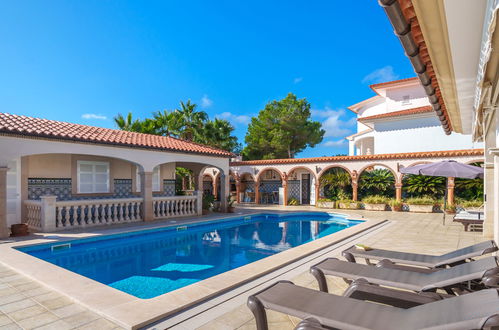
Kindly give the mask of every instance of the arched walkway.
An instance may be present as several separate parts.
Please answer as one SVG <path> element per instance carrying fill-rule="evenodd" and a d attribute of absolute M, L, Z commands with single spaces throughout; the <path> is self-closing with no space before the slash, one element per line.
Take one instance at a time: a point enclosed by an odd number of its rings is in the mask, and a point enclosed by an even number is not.
<path fill-rule="evenodd" d="M 256 192 L 255 197 L 256 203 L 261 204 L 279 204 L 279 190 L 282 186 L 283 180 L 283 175 L 278 169 L 274 168 L 266 168 L 259 172 L 257 177 L 256 186 Z"/>
<path fill-rule="evenodd" d="M 341 200 L 350 199 L 357 200 L 357 193 L 356 188 L 354 192 L 354 189 L 351 174 L 349 170 L 344 167 L 340 166 L 333 165 L 328 167 L 321 171 L 319 179 L 320 190 L 319 190 L 321 198 L 328 198 L 337 200 Z"/>
<path fill-rule="evenodd" d="M 358 182 L 359 198 L 361 199 L 371 195 L 380 195 L 389 198 L 395 197 L 399 200 L 401 198 L 398 185 L 397 176 L 396 172 L 392 169 L 384 164 L 375 163 L 364 166 L 359 172 L 358 177 Z M 397 187 L 397 196 L 395 196 L 396 189 Z"/>
<path fill-rule="evenodd" d="M 285 182 L 286 182 L 284 191 L 285 197 L 285 205 L 298 203 L 304 205 L 310 205 L 313 197 L 315 197 L 315 185 L 317 181 L 314 173 L 309 168 L 302 166 L 298 166 L 293 168 L 287 173 Z"/>

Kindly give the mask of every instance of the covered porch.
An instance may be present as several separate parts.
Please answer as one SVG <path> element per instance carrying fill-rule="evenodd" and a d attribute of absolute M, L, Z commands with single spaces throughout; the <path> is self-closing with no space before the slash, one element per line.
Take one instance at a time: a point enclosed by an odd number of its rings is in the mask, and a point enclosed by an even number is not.
<path fill-rule="evenodd" d="M 14 224 L 27 223 L 31 231 L 51 232 L 60 230 L 143 221 L 150 221 L 202 214 L 203 174 L 207 167 L 216 168 L 223 180 L 218 189 L 221 196 L 228 196 L 228 174 L 230 153 L 173 139 L 181 150 L 167 150 L 172 148 L 159 147 L 155 148 L 142 145 L 126 145 L 80 141 L 68 141 L 37 136 L 2 134 L 0 138 L 0 149 L 4 151 L 0 156 L 0 237 L 10 236 L 10 226 Z M 192 175 L 190 187 L 183 186 L 176 174 L 178 168 L 186 169 Z M 150 137 L 144 134 L 118 131 L 98 128 L 107 132 Z M 220 198 L 222 211 L 226 209 L 226 198 Z M 154 139 L 171 139 L 155 135 Z"/>

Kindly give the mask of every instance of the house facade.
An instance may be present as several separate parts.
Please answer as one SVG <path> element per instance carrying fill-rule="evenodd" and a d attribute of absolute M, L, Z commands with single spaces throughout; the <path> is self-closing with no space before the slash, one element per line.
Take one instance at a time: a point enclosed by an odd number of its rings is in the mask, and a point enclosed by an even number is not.
<path fill-rule="evenodd" d="M 377 95 L 347 108 L 357 115 L 357 132 L 345 138 L 349 141 L 349 155 L 362 155 L 446 150 L 479 149 L 483 148 L 483 143 L 473 142 L 469 135 L 456 133 L 451 135 L 446 135 L 442 129 L 439 119 L 432 107 L 418 77 L 404 79 L 376 84 L 369 86 Z"/>
<path fill-rule="evenodd" d="M 225 151 L 169 137 L 151 135 L 6 114 L 0 114 L 0 231 L 3 238 L 10 233 L 9 226 L 26 221 L 34 230 L 49 231 L 135 221 L 148 221 L 201 214 L 202 182 L 205 169 L 209 167 L 216 169 L 220 183 L 218 191 L 223 196 L 228 196 L 229 160 L 232 154 Z M 179 196 L 175 195 L 175 167 L 183 167 L 191 170 L 194 175 L 194 189 Z M 221 204 L 224 209 L 226 199 L 221 197 Z"/>
<path fill-rule="evenodd" d="M 499 27 L 497 23 L 499 11 L 499 0 L 442 0 L 428 1 L 406 0 L 379 0 L 380 4 L 384 9 L 410 61 L 444 133 L 452 135 L 469 133 L 470 141 L 484 143 L 484 157 L 485 213 L 484 236 L 494 238 L 497 243 L 499 239 L 499 119 L 497 112 L 499 104 Z"/>

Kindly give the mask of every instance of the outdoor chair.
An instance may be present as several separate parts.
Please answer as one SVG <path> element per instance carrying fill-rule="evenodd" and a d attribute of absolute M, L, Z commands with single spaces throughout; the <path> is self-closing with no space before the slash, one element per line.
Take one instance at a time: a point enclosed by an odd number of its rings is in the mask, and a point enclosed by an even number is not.
<path fill-rule="evenodd" d="M 370 283 L 385 286 L 418 292 L 433 291 L 443 289 L 450 294 L 473 291 L 487 287 L 496 287 L 499 279 L 499 270 L 497 258 L 492 256 L 465 263 L 448 268 L 438 268 L 430 269 L 397 265 L 387 260 L 381 262 L 375 267 L 368 265 L 342 261 L 335 258 L 328 258 L 311 267 L 310 271 L 318 282 L 321 291 L 328 292 L 326 276 L 334 276 L 343 278 L 348 283 L 357 279 L 364 279 Z"/>
<path fill-rule="evenodd" d="M 266 309 L 279 312 L 299 318 L 306 321 L 300 323 L 296 328 L 302 330 L 335 329 L 371 329 L 375 330 L 408 329 L 481 329 L 499 326 L 499 295 L 496 289 L 484 290 L 464 295 L 436 301 L 405 309 L 360 300 L 349 297 L 339 296 L 298 286 L 289 281 L 280 281 L 249 297 L 247 303 L 255 318 L 258 330 L 268 330 Z"/>
<path fill-rule="evenodd" d="M 494 241 L 490 240 L 456 250 L 450 252 L 442 255 L 430 255 L 402 252 L 390 250 L 386 250 L 374 248 L 366 251 L 357 248 L 353 246 L 343 251 L 342 255 L 349 261 L 355 263 L 357 259 L 365 259 L 368 264 L 371 264 L 371 260 L 380 260 L 387 259 L 394 263 L 410 265 L 431 268 L 436 268 L 455 265 L 479 256 L 495 252 L 498 248 Z"/>

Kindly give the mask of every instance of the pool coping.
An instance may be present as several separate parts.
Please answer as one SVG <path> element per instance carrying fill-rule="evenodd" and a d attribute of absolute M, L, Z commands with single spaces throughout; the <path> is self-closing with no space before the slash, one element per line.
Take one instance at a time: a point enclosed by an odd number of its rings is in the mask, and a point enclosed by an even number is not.
<path fill-rule="evenodd" d="M 262 214 L 323 213 L 342 214 L 350 220 L 360 220 L 364 222 L 316 240 L 290 249 L 176 290 L 150 299 L 141 299 L 29 255 L 13 248 L 28 245 L 47 243 L 105 235 L 116 234 L 158 228 L 179 226 L 179 223 L 165 223 L 149 226 L 126 227 L 109 229 L 90 233 L 75 233 L 72 237 L 70 232 L 63 234 L 45 234 L 40 238 L 27 239 L 9 243 L 0 244 L 0 262 L 39 283 L 66 296 L 82 305 L 128 329 L 136 329 L 222 294 L 228 291 L 318 251 L 386 222 L 388 220 L 374 220 L 333 212 L 320 211 L 292 212 L 282 212 L 275 210 L 260 210 L 250 215 Z M 210 219 L 196 219 L 191 222 L 182 222 L 181 225 L 223 221 L 241 216 L 236 214 L 225 215 Z"/>

